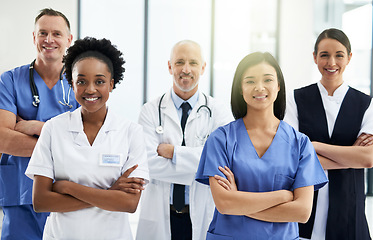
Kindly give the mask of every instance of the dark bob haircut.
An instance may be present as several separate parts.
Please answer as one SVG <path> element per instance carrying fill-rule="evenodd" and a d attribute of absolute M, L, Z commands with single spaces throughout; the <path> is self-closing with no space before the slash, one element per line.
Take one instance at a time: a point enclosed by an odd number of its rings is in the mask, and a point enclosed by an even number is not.
<path fill-rule="evenodd" d="M 320 42 L 324 39 L 332 39 L 336 40 L 346 47 L 348 56 L 351 52 L 351 45 L 349 40 L 346 34 L 342 31 L 338 29 L 334 28 L 330 28 L 323 31 L 318 37 L 315 43 L 314 50 L 314 54 L 317 55 L 318 51 L 318 46 Z"/>
<path fill-rule="evenodd" d="M 274 114 L 278 119 L 283 120 L 286 106 L 286 101 L 285 84 L 283 74 L 276 60 L 270 53 L 266 52 L 265 53 L 259 52 L 254 52 L 244 57 L 238 65 L 235 73 L 232 85 L 231 98 L 231 108 L 233 115 L 236 120 L 244 117 L 247 113 L 247 104 L 244 99 L 242 93 L 242 80 L 244 72 L 249 68 L 264 62 L 269 64 L 275 69 L 277 76 L 278 81 L 280 88 L 278 95 L 274 103 Z"/>
<path fill-rule="evenodd" d="M 90 37 L 86 37 L 83 39 L 75 41 L 74 45 L 67 49 L 67 54 L 64 56 L 63 60 L 65 67 L 66 78 L 69 84 L 72 85 L 72 71 L 75 64 L 79 61 L 86 58 L 95 58 L 105 63 L 108 67 L 111 73 L 111 77 L 114 79 L 113 90 L 116 84 L 123 80 L 123 74 L 125 70 L 123 66 L 125 62 L 123 59 L 122 54 L 116 47 L 117 46 L 112 45 L 111 41 L 106 39 L 98 39 Z"/>

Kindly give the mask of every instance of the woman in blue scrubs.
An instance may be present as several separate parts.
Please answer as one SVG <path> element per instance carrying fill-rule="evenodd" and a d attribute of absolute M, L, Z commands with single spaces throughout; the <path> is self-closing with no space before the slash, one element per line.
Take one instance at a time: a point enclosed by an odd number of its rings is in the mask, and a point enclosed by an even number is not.
<path fill-rule="evenodd" d="M 212 133 L 205 144 L 196 178 L 199 182 L 210 185 L 216 207 L 214 215 L 207 234 L 207 239 L 299 239 L 298 226 L 297 222 L 306 222 L 311 214 L 313 193 L 315 189 L 319 189 L 327 183 L 327 179 L 311 143 L 307 136 L 296 131 L 289 125 L 282 121 L 285 109 L 285 85 L 283 75 L 277 61 L 268 53 L 257 52 L 248 55 L 240 62 L 236 70 L 232 86 L 231 105 L 232 111 L 236 120 L 218 129 Z"/>

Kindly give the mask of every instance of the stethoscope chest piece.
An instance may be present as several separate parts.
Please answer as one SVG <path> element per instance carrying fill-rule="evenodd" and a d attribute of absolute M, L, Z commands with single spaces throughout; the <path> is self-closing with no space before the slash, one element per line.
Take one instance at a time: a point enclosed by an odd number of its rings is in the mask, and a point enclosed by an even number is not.
<path fill-rule="evenodd" d="M 163 134 L 164 131 L 162 126 L 157 126 L 155 130 L 157 134 Z"/>

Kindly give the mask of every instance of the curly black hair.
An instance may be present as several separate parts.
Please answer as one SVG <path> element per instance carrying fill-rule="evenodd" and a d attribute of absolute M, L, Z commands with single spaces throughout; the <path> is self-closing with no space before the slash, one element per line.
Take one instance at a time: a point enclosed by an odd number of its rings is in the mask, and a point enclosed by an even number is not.
<path fill-rule="evenodd" d="M 104 38 L 102 39 L 98 39 L 91 37 L 85 37 L 84 39 L 76 40 L 73 46 L 67 49 L 67 53 L 64 57 L 63 60 L 65 67 L 66 78 L 69 84 L 72 85 L 72 71 L 75 63 L 84 58 L 90 57 L 94 57 L 99 59 L 106 63 L 111 72 L 112 76 L 114 80 L 114 84 L 113 88 L 115 88 L 115 85 L 123 80 L 123 74 L 126 69 L 122 66 L 125 62 L 122 56 L 123 54 L 112 44 L 110 40 Z"/>

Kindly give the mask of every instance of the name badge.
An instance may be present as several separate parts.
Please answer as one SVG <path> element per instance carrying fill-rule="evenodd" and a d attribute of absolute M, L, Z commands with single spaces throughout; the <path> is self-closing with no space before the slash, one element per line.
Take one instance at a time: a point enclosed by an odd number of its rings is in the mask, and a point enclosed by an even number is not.
<path fill-rule="evenodd" d="M 121 167 L 123 164 L 122 158 L 122 154 L 100 154 L 100 165 L 102 166 L 106 166 Z"/>

